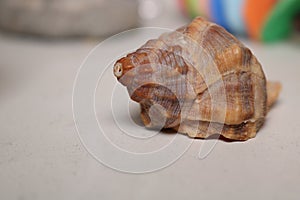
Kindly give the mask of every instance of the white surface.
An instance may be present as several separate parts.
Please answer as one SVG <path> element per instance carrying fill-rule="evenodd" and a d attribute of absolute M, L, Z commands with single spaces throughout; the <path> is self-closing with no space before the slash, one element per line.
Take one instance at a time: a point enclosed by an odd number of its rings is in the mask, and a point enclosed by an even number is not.
<path fill-rule="evenodd" d="M 280 80 L 284 86 L 278 102 L 268 115 L 266 124 L 254 139 L 244 142 L 229 142 L 220 141 L 209 156 L 203 160 L 196 159 L 203 140 L 196 140 L 190 149 L 174 164 L 162 170 L 148 174 L 136 175 L 121 173 L 110 169 L 99 163 L 87 153 L 80 142 L 76 132 L 72 116 L 72 106 L 71 102 L 72 86 L 77 70 L 84 58 L 96 43 L 88 41 L 61 41 L 55 42 L 22 38 L 4 35 L 0 35 L 0 124 L 0 199 L 117 199 L 238 199 L 299 199 L 300 169 L 300 139 L 299 106 L 300 98 L 298 93 L 300 89 L 299 75 L 300 71 L 299 61 L 300 45 L 290 42 L 281 43 L 268 46 L 247 42 L 262 63 L 268 78 L 274 80 Z M 181 136 L 182 140 L 190 140 L 185 136 Z M 169 24 L 183 23 L 173 21 Z"/>

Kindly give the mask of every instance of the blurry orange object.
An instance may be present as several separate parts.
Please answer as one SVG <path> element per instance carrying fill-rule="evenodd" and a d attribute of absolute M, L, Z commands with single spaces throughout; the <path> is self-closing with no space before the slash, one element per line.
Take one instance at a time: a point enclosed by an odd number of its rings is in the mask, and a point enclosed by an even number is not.
<path fill-rule="evenodd" d="M 247 0 L 245 1 L 244 12 L 244 17 L 247 31 L 250 37 L 259 40 L 261 39 L 261 34 L 263 25 L 267 18 L 270 13 L 274 7 L 277 1 L 278 0 Z"/>

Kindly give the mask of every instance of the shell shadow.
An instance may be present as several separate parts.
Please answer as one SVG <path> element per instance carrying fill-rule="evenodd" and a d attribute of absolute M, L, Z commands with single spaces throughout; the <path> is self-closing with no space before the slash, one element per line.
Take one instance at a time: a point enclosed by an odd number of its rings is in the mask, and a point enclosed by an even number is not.
<path fill-rule="evenodd" d="M 200 141 L 209 140 L 218 140 L 227 143 L 233 143 L 244 142 L 246 141 L 242 141 L 232 140 L 227 138 L 219 134 L 214 134 L 206 138 L 192 138 L 188 136 L 186 136 L 190 138 L 191 139 L 195 139 Z M 135 124 L 139 126 L 144 127 L 144 124 L 143 123 L 140 117 L 138 110 L 134 109 L 130 109 L 130 116 L 132 120 Z M 165 128 L 159 131 L 161 132 L 159 133 L 164 134 L 169 134 L 173 135 L 176 134 L 180 134 L 182 133 L 178 133 L 176 130 L 169 128 Z M 145 127 L 146 129 L 150 130 L 157 131 L 157 128 L 149 128 Z"/>
<path fill-rule="evenodd" d="M 200 140 L 200 141 L 209 140 L 218 140 L 226 143 L 243 142 L 245 141 L 241 141 L 233 140 L 229 139 L 219 134 L 214 134 L 206 138 L 194 138 L 187 136 L 188 137 L 191 139 Z M 164 129 L 160 131 L 161 133 L 166 134 L 182 134 L 180 133 L 179 133 L 173 129 Z"/>

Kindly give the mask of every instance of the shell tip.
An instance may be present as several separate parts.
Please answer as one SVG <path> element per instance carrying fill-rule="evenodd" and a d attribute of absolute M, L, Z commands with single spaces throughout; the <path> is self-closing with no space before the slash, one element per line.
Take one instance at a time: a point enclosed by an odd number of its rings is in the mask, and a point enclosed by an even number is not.
<path fill-rule="evenodd" d="M 118 78 L 120 78 L 122 76 L 123 72 L 123 67 L 122 63 L 118 62 L 114 65 L 114 75 Z"/>

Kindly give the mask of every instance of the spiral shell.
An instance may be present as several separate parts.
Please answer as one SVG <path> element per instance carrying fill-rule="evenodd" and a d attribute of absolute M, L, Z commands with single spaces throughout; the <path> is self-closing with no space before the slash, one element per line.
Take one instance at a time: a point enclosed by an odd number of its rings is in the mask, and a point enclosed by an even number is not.
<path fill-rule="evenodd" d="M 175 31 L 163 34 L 157 39 L 151 40 L 134 52 L 118 60 L 114 66 L 114 74 L 120 82 L 127 87 L 130 97 L 141 105 L 141 118 L 146 127 L 157 127 L 170 128 L 195 138 L 205 138 L 215 134 L 220 134 L 227 138 L 234 140 L 246 140 L 254 137 L 263 124 L 268 109 L 277 99 L 281 87 L 279 83 L 267 83 L 262 67 L 251 51 L 232 35 L 221 27 L 202 18 L 197 17 L 188 25 L 180 28 Z"/>

